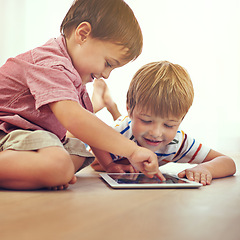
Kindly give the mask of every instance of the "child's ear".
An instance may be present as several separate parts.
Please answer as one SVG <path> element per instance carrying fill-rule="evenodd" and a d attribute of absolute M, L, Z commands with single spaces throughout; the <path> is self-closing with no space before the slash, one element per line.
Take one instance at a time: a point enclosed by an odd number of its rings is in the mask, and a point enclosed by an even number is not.
<path fill-rule="evenodd" d="M 80 44 L 84 43 L 89 36 L 90 36 L 92 28 L 91 29 L 91 24 L 87 22 L 83 22 L 78 25 L 78 26 L 75 30 L 75 38 L 78 44 Z"/>
<path fill-rule="evenodd" d="M 129 104 L 126 104 L 126 108 L 128 113 L 128 116 L 130 116 L 130 112 L 131 114 L 130 109 L 128 105 Z"/>

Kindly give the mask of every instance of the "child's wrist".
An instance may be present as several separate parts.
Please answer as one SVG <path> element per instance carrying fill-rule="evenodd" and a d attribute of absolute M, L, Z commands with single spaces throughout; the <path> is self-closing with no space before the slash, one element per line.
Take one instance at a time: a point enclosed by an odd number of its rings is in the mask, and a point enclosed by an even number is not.
<path fill-rule="evenodd" d="M 128 155 L 127 153 L 124 157 L 128 159 L 133 159 L 133 157 L 136 153 L 140 147 L 134 142 L 130 140 L 129 141 L 128 149 L 129 147 Z"/>

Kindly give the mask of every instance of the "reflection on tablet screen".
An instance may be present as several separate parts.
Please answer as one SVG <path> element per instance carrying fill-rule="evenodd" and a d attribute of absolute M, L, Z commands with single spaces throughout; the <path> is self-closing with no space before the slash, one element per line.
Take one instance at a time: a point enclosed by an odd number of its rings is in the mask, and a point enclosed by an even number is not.
<path fill-rule="evenodd" d="M 166 183 L 170 184 L 188 183 L 188 182 L 177 178 L 173 176 L 171 176 L 167 174 L 163 174 L 166 179 L 166 181 L 162 181 L 158 178 L 155 176 L 152 178 L 150 178 L 146 176 L 143 174 L 126 174 L 122 175 L 114 174 L 108 174 L 119 184 L 166 184 Z"/>

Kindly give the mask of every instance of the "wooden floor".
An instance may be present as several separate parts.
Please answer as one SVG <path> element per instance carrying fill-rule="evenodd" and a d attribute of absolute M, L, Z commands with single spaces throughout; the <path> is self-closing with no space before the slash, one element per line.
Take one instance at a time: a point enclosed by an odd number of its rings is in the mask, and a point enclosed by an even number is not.
<path fill-rule="evenodd" d="M 10 191 L 0 190 L 0 240 L 68 240 L 72 239 L 81 240 L 148 240 L 170 240 L 185 239 L 198 240 L 202 239 L 217 240 L 239 240 L 240 232 L 240 176 L 239 169 L 235 176 L 223 179 L 215 179 L 211 185 L 197 189 L 163 189 L 115 190 L 108 187 L 98 174 L 89 168 L 87 168 L 78 174 L 78 182 L 67 190 L 54 192 L 48 191 Z M 240 169 L 240 155 L 233 156 Z"/>

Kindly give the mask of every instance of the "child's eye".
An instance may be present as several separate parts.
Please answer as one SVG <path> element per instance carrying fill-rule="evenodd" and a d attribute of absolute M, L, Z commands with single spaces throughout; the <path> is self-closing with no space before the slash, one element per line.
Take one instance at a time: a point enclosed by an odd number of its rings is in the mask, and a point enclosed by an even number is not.
<path fill-rule="evenodd" d="M 168 128 L 172 128 L 174 127 L 167 124 L 163 124 L 166 125 L 164 126 Z"/>
<path fill-rule="evenodd" d="M 147 124 L 149 124 L 153 121 L 148 120 L 140 119 L 142 123 Z"/>

